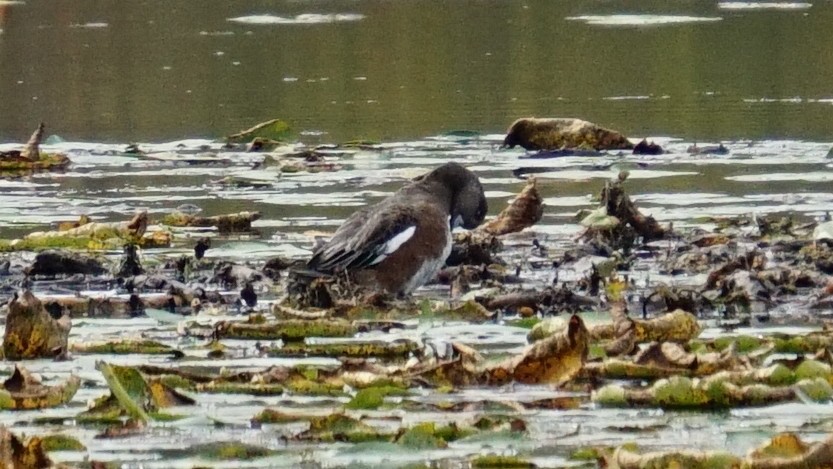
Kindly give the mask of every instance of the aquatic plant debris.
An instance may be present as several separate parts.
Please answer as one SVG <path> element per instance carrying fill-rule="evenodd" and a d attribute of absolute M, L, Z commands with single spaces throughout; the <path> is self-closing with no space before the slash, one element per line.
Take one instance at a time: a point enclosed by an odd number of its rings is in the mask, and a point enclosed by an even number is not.
<path fill-rule="evenodd" d="M 829 435 L 826 400 L 831 396 L 833 335 L 825 325 L 833 302 L 833 254 L 822 220 L 833 199 L 821 186 L 791 193 L 782 186 L 732 181 L 737 190 L 723 190 L 727 177 L 774 174 L 813 175 L 827 171 L 829 144 L 792 141 L 696 142 L 647 137 L 663 148 L 663 154 L 634 155 L 624 149 L 534 154 L 498 148 L 505 135 L 463 131 L 406 142 L 308 143 L 247 135 L 231 142 L 218 138 L 135 145 L 70 143 L 51 138 L 39 151 L 66 153 L 72 164 L 63 171 L 0 180 L 2 238 L 0 292 L 6 300 L 27 289 L 41 302 L 44 318 L 71 323 L 66 347 L 0 369 L 9 380 L 1 401 L 15 409 L 3 412 L 4 423 L 20 436 L 42 440 L 47 456 L 59 464 L 77 465 L 86 458 L 109 465 L 294 467 L 304 463 L 371 467 L 414 464 L 514 467 L 588 466 L 615 453 L 617 464 L 662 461 L 744 462 L 752 451 L 762 467 L 786 457 L 800 468 Z M 437 279 L 408 299 L 347 294 L 318 309 L 294 303 L 287 291 L 288 272 L 303 266 L 318 238 L 328 237 L 346 216 L 445 161 L 460 161 L 481 176 L 493 218 L 513 228 L 494 233 L 456 231 L 452 257 Z M 158 223 L 174 212 L 208 219 L 241 212 L 260 213 L 247 230 L 222 231 L 213 226 L 163 226 Z M 145 211 L 144 232 L 113 233 Z M 26 383 L 55 391 L 22 395 L 15 401 L 11 390 Z M 48 441 L 55 434 L 76 436 L 78 442 Z M 299 139 L 317 141 L 325 136 L 299 131 Z M 323 163 L 336 169 L 314 172 L 305 168 Z M 723 458 L 727 440 L 732 442 L 731 458 Z M 351 294 L 350 285 L 326 285 Z M 4 152 L 24 147 L 3 144 Z"/>
<path fill-rule="evenodd" d="M 40 123 L 27 142 L 22 150 L 0 151 L 0 175 L 13 175 L 17 173 L 23 173 L 39 171 L 61 170 L 66 168 L 70 164 L 70 160 L 65 154 L 59 153 L 50 154 L 40 151 L 40 146 L 43 139 L 45 128 L 45 123 Z"/>
<path fill-rule="evenodd" d="M 71 321 L 68 315 L 62 315 L 58 318 L 53 318 L 40 300 L 28 290 L 15 293 L 8 306 L 3 342 L 3 352 L 6 359 L 13 360 L 57 357 L 67 352 L 68 345 L 68 338 L 71 327 Z"/>

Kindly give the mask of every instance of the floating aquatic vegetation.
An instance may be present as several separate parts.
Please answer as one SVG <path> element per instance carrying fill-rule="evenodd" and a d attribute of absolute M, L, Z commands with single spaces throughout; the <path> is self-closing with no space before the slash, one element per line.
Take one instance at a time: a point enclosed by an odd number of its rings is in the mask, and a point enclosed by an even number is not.
<path fill-rule="evenodd" d="M 729 468 L 733 467 L 798 469 L 803 467 L 825 469 L 833 458 L 833 438 L 828 438 L 821 442 L 809 445 L 800 440 L 795 434 L 784 433 L 775 436 L 761 447 L 751 452 L 744 458 L 723 452 L 697 451 L 689 450 L 641 453 L 632 445 L 622 446 L 612 451 L 603 451 L 603 459 L 607 467 L 622 469 L 650 467 Z"/>
<path fill-rule="evenodd" d="M 125 340 L 121 341 L 116 341 L 96 343 L 91 342 L 81 343 L 72 343 L 70 346 L 70 351 L 75 354 L 120 355 L 139 354 L 148 355 L 181 355 L 181 353 L 166 344 L 148 340 Z"/>
<path fill-rule="evenodd" d="M 43 138 L 45 126 L 42 122 L 32 135 L 23 150 L 4 151 L 0 151 L 0 176 L 4 173 L 13 173 L 64 169 L 70 165 L 71 161 L 66 155 L 60 153 L 50 154 L 40 151 L 40 147 Z"/>
<path fill-rule="evenodd" d="M 104 377 L 110 390 L 110 395 L 102 397 L 96 403 L 79 417 L 88 422 L 103 421 L 118 421 L 122 415 L 140 423 L 147 423 L 153 420 L 169 420 L 176 417 L 159 411 L 163 408 L 174 406 L 193 405 L 195 401 L 170 387 L 159 379 L 146 379 L 137 368 L 112 365 L 102 362 L 96 362 L 96 368 Z"/>
<path fill-rule="evenodd" d="M 7 424 L 38 438 L 57 432 L 78 437 L 94 458 L 126 464 L 290 466 L 323 461 L 336 465 L 409 463 L 516 466 L 551 465 L 592 464 L 618 450 L 585 446 L 620 446 L 637 435 L 643 448 L 619 448 L 644 463 L 651 452 L 678 453 L 674 448 L 723 449 L 729 440 L 736 457 L 759 443 L 757 434 L 786 430 L 816 438 L 830 431 L 826 423 L 831 382 L 830 331 L 825 327 L 833 292 L 826 276 L 833 272 L 833 256 L 820 219 L 832 199 L 821 188 L 798 191 L 734 180 L 726 193 L 726 177 L 755 175 L 763 164 L 774 174 L 815 174 L 826 166 L 829 144 L 805 142 L 723 142 L 728 154 L 701 154 L 719 142 L 702 143 L 689 155 L 690 142 L 658 137 L 665 154 L 642 157 L 592 150 L 582 156 L 537 159 L 495 149 L 506 136 L 462 133 L 407 142 L 308 146 L 249 136 L 226 147 L 224 139 L 137 144 L 146 154 L 125 155 L 125 146 L 53 141 L 48 150 L 69 153 L 78 171 L 35 175 L 3 182 L 0 220 L 7 237 L 21 240 L 0 258 L 0 294 L 10 297 L 20 287 L 30 287 L 50 316 L 74 318 L 65 353 L 24 364 L 50 387 L 69 383 L 73 372 L 80 378 L 79 391 L 66 402 L 34 412 L 6 412 Z M 515 176 L 540 175 L 497 220 L 513 228 L 498 236 L 481 231 L 455 233 L 454 264 L 410 301 L 352 296 L 321 309 L 305 308 L 285 297 L 287 272 L 303 266 L 318 236 L 328 235 L 353 209 L 387 195 L 403 182 L 448 159 L 468 164 L 480 175 L 495 215 L 521 186 Z M 23 242 L 29 231 L 71 233 L 91 223 L 118 223 L 143 210 L 157 220 L 185 202 L 201 206 L 206 214 L 259 210 L 263 215 L 246 234 L 175 228 L 176 238 L 152 225 L 141 239 L 93 234 Z M 649 241 L 627 223 L 629 205 L 643 217 L 655 216 L 664 236 Z M 23 252 L 17 248 L 44 248 L 54 241 L 85 252 L 60 255 L 79 262 L 66 269 L 62 258 Z M 73 465 L 82 459 L 75 442 L 55 443 L 52 458 Z M 782 438 L 766 454 L 794 445 L 785 458 L 803 457 L 817 445 Z M 115 272 L 121 259 L 140 261 L 115 276 L 95 268 L 82 275 L 88 258 Z M 604 229 L 634 229 L 635 239 L 619 246 Z M 595 405 L 591 399 L 603 391 L 635 404 Z M 341 171 L 310 173 L 305 166 L 337 164 Z M 586 208 L 595 211 L 582 227 L 572 212 Z M 267 154 L 290 171 L 262 166 Z M 604 181 L 621 173 L 626 179 L 600 191 Z M 600 231 L 589 238 L 576 238 L 589 226 Z"/>

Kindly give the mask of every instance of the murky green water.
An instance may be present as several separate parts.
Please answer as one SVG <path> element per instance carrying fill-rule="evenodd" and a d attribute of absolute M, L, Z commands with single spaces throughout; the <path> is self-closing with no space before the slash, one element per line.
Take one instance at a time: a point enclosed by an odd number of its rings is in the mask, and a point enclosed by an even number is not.
<path fill-rule="evenodd" d="M 833 160 L 826 158 L 833 139 L 833 55 L 829 54 L 833 3 L 761 9 L 692 1 L 675 2 L 503 1 L 294 1 L 0 1 L 0 150 L 26 138 L 41 118 L 61 138 L 46 148 L 67 152 L 74 164 L 67 172 L 0 180 L 0 238 L 11 238 L 85 213 L 97 220 L 121 220 L 143 208 L 155 219 L 182 204 L 196 204 L 208 215 L 258 209 L 264 216 L 255 225 L 262 234 L 245 240 L 217 240 L 207 256 L 256 261 L 279 254 L 304 257 L 314 243 L 307 230 L 332 230 L 357 207 L 380 200 L 410 178 L 448 160 L 463 162 L 481 175 L 494 216 L 525 183 L 512 172 L 537 175 L 548 208 L 533 232 L 548 246 L 565 245 L 580 229 L 572 217 L 579 208 L 589 207 L 603 182 L 621 169 L 631 170 L 627 188 L 645 211 L 680 228 L 701 222 L 699 217 L 792 212 L 812 217 L 823 214 L 832 204 Z M 589 406 L 571 411 L 529 411 L 523 415 L 532 435 L 521 440 L 459 441 L 443 452 L 404 452 L 386 446 L 286 445 L 279 440 L 286 428 L 250 428 L 248 419 L 267 406 L 293 405 L 309 412 L 325 412 L 347 401 L 200 394 L 188 420 L 162 425 L 114 444 L 92 439 L 98 431 L 73 426 L 72 417 L 106 390 L 101 374 L 93 369 L 94 356 L 66 362 L 37 361 L 27 365 L 51 382 L 75 373 L 88 381 L 69 407 L 43 412 L 0 413 L 0 422 L 28 434 L 70 430 L 91 447 L 90 452 L 65 454 L 55 459 L 73 462 L 86 458 L 130 462 L 129 467 L 193 467 L 195 459 L 166 459 L 165 452 L 210 439 L 238 439 L 285 452 L 269 464 L 296 467 L 303 461 L 334 467 L 360 462 L 376 468 L 431 459 L 461 460 L 480 452 L 520 453 L 545 467 L 562 467 L 571 448 L 589 445 L 613 445 L 636 439 L 649 447 L 731 448 L 741 454 L 778 429 L 795 430 L 812 439 L 830 428 L 830 406 L 799 403 L 719 414 L 674 413 L 651 410 L 602 410 Z M 590 158 L 530 159 L 521 151 L 499 151 L 502 130 L 515 118 L 527 115 L 580 116 L 637 137 L 654 136 L 670 153 L 652 158 L 613 154 Z M 250 169 L 263 155 L 223 151 L 212 139 L 272 117 L 288 119 L 304 141 L 333 143 L 359 137 L 385 141 L 379 148 L 329 155 L 345 168 L 335 173 L 289 174 Z M 517 351 L 526 342 L 522 331 L 502 325 L 475 326 L 437 322 L 402 332 L 405 337 L 434 336 L 462 341 L 491 352 Z M 104 339 L 147 334 L 188 352 L 195 342 L 177 335 L 174 326 L 141 319 L 75 321 L 71 340 Z M 118 154 L 128 141 L 138 141 L 146 151 L 208 152 L 225 160 L 211 166 L 152 162 Z M 529 400 L 560 395 L 553 389 L 520 387 L 469 391 L 447 398 Z M 688 155 L 688 144 L 722 141 L 732 150 L 729 156 Z M 276 361 L 249 358 L 209 363 L 232 370 L 265 366 Z M 213 181 L 229 175 L 258 179 L 259 187 L 228 187 Z M 476 416 L 422 413 L 405 414 L 407 422 Z M 480 136 L 459 139 L 443 135 L 451 129 L 474 129 Z M 46 414 L 67 418 L 63 424 L 36 425 L 33 419 Z M 116 363 L 166 362 L 160 357 L 117 358 Z M 190 250 L 187 242 L 168 254 L 175 256 Z"/>
<path fill-rule="evenodd" d="M 298 1 L 142 0 L 30 0 L 0 3 L 0 142 L 26 135 L 38 120 L 48 120 L 51 130 L 73 140 L 154 141 L 193 136 L 213 136 L 272 117 L 286 118 L 300 130 L 326 133 L 321 139 L 335 141 L 359 137 L 389 140 L 421 137 L 461 128 L 499 133 L 519 115 L 580 116 L 634 135 L 668 135 L 697 140 L 776 137 L 826 139 L 833 124 L 833 85 L 830 81 L 833 4 L 819 1 L 808 8 L 730 9 L 713 2 L 684 1 L 600 2 L 581 0 L 472 1 Z M 684 22 L 669 24 L 663 17 L 609 18 L 622 13 L 682 17 Z M 252 15 L 269 15 L 258 24 L 228 20 Z M 602 15 L 589 23 L 571 18 Z"/>

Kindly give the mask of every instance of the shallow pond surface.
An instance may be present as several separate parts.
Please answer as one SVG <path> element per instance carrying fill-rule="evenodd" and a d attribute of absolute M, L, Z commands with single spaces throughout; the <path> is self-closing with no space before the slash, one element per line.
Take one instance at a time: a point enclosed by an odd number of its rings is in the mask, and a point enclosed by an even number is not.
<path fill-rule="evenodd" d="M 600 186 L 621 169 L 630 169 L 633 178 L 626 183 L 641 207 L 662 222 L 682 227 L 703 226 L 703 217 L 792 212 L 810 217 L 823 215 L 830 205 L 829 182 L 812 176 L 828 173 L 830 143 L 789 140 L 726 142 L 730 155 L 688 155 L 688 141 L 657 138 L 670 152 L 660 156 L 641 157 L 612 153 L 596 157 L 532 158 L 522 151 L 499 150 L 500 134 L 486 134 L 467 138 L 438 136 L 403 142 L 388 142 L 375 150 L 351 150 L 335 159 L 344 168 L 334 172 L 285 174 L 249 168 L 263 155 L 223 152 L 217 142 L 190 140 L 179 150 L 220 153 L 222 162 L 212 165 L 139 160 L 121 155 L 122 144 L 59 143 L 46 148 L 67 152 L 75 164 L 65 173 L 37 174 L 7 181 L 0 189 L 2 238 L 14 237 L 84 213 L 101 220 L 121 220 L 142 208 L 157 217 L 186 203 L 197 206 L 205 216 L 242 210 L 260 210 L 264 216 L 255 223 L 260 235 L 216 239 L 208 257 L 256 263 L 278 254 L 301 258 L 309 254 L 316 231 L 331 231 L 357 207 L 378 201 L 409 179 L 446 160 L 465 162 L 482 177 L 493 215 L 525 184 L 513 172 L 537 176 L 547 205 L 543 220 L 529 232 L 509 238 L 507 259 L 523 264 L 533 236 L 555 250 L 570 244 L 580 229 L 573 216 L 578 209 L 592 207 Z M 175 410 L 188 418 L 153 426 L 147 433 L 113 440 L 94 440 L 97 431 L 74 426 L 72 417 L 107 389 L 101 374 L 94 367 L 97 359 L 125 365 L 205 366 L 215 370 L 255 370 L 282 363 L 336 364 L 336 360 L 317 358 L 293 359 L 258 358 L 251 342 L 228 341 L 239 357 L 220 360 L 207 359 L 200 340 L 180 337 L 164 315 L 151 318 L 117 319 L 76 319 L 70 341 L 101 340 L 145 336 L 184 350 L 188 358 L 175 362 L 160 356 L 79 356 L 68 362 L 34 361 L 26 365 L 50 382 L 75 373 L 86 383 L 68 407 L 36 412 L 1 413 L 0 420 L 25 435 L 69 431 L 87 444 L 89 451 L 54 453 L 55 459 L 70 462 L 88 459 L 123 462 L 129 467 L 190 467 L 201 462 L 198 456 L 178 450 L 209 441 L 239 440 L 280 451 L 280 457 L 252 461 L 251 467 L 295 467 L 303 463 L 328 467 L 393 467 L 426 461 L 460 461 L 479 453 L 519 454 L 544 467 L 567 467 L 577 464 L 566 459 L 574 449 L 591 445 L 616 445 L 636 440 L 645 447 L 660 449 L 679 447 L 731 450 L 739 455 L 777 431 L 792 430 L 814 441 L 830 428 L 833 407 L 821 404 L 795 404 L 708 414 L 670 412 L 648 409 L 601 409 L 588 404 L 574 410 L 527 410 L 517 414 L 527 422 L 528 436 L 499 435 L 455 441 L 447 449 L 398 451 L 391 444 L 289 444 L 281 437 L 298 431 L 298 427 L 279 425 L 250 426 L 249 420 L 265 407 L 293 409 L 320 415 L 339 409 L 349 397 L 276 396 L 272 397 L 192 393 L 198 406 Z M 406 329 L 363 334 L 366 338 L 453 340 L 476 347 L 488 356 L 519 352 L 526 343 L 526 330 L 499 323 L 480 325 L 438 320 L 408 323 Z M 407 399 L 425 402 L 534 401 L 565 396 L 549 386 L 517 386 L 469 390 L 447 396 L 420 389 Z M 396 410 L 403 423 L 469 421 L 490 413 L 486 410 L 454 413 Z M 203 236 L 205 231 L 184 230 L 177 246 L 150 257 L 175 257 L 190 250 L 189 236 Z M 231 187 L 211 182 L 229 174 L 262 182 L 254 187 Z M 389 425 L 390 411 L 360 411 L 375 425 Z M 538 272 L 525 280 L 528 285 L 539 285 L 552 280 L 552 272 Z M 447 298 L 447 288 L 433 286 L 420 295 Z M 46 282 L 38 293 L 45 296 L 73 293 L 53 290 Z M 139 144 L 149 153 L 172 146 L 167 144 Z M 720 329 L 705 329 L 703 338 L 723 334 Z M 36 424 L 36 417 L 59 417 L 48 424 Z M 562 281 L 582 274 L 560 271 Z M 736 331 L 755 335 L 759 328 Z M 587 321 L 605 320 L 590 314 Z"/>
<path fill-rule="evenodd" d="M 603 182 L 627 168 L 629 193 L 645 212 L 676 227 L 704 226 L 703 217 L 796 213 L 810 218 L 824 215 L 832 207 L 833 85 L 822 71 L 833 69 L 832 2 L 593 2 L 581 0 L 476 1 L 177 1 L 0 1 L 0 150 L 15 148 L 42 118 L 54 135 L 44 149 L 66 152 L 74 164 L 65 172 L 0 179 L 0 239 L 14 238 L 84 214 L 98 221 L 121 220 L 144 208 L 154 219 L 188 203 L 207 216 L 248 210 L 261 211 L 256 235 L 215 240 L 207 257 L 256 263 L 277 255 L 302 258 L 310 254 L 316 232 L 330 232 L 357 208 L 382 199 L 410 179 L 446 161 L 460 161 L 476 171 L 484 182 L 492 217 L 525 185 L 521 176 L 536 176 L 546 205 L 543 221 L 514 240 L 513 262 L 526 263 L 533 236 L 555 250 L 570 245 L 581 229 L 573 217 L 578 209 L 591 208 Z M 188 418 L 154 426 L 146 433 L 115 440 L 95 440 L 98 430 L 76 426 L 72 418 L 107 388 L 94 362 L 174 364 L 160 356 L 80 356 L 68 362 L 34 361 L 25 365 L 51 383 L 76 373 L 85 383 L 69 406 L 44 411 L 0 412 L 0 421 L 19 434 L 71 433 L 88 446 L 89 451 L 52 453 L 54 460 L 75 463 L 88 459 L 123 462 L 125 467 L 247 467 L 238 462 L 219 463 L 176 451 L 209 441 L 239 440 L 280 451 L 279 455 L 246 463 L 254 467 L 394 467 L 432 460 L 451 467 L 478 453 L 520 454 L 543 467 L 570 467 L 567 457 L 575 448 L 637 441 L 648 448 L 727 448 L 740 455 L 778 431 L 790 430 L 816 441 L 832 428 L 833 406 L 797 403 L 711 414 L 629 409 L 528 410 L 522 413 L 529 435 L 463 439 L 442 450 L 408 450 L 388 444 L 287 444 L 281 437 L 298 429 L 278 425 L 252 426 L 249 420 L 265 407 L 287 407 L 321 415 L 341 407 L 348 398 L 270 397 L 194 393 L 198 406 L 175 410 Z M 609 153 L 596 157 L 532 158 L 524 151 L 499 149 L 503 130 L 517 116 L 578 116 L 617 129 L 635 138 L 652 137 L 669 152 L 656 157 Z M 215 138 L 272 117 L 288 119 L 300 140 L 309 143 L 336 143 L 358 137 L 383 141 L 371 149 L 334 151 L 328 159 L 343 166 L 340 171 L 290 174 L 251 169 L 263 155 L 225 151 Z M 71 341 L 149 336 L 186 352 L 190 364 L 230 370 L 257 369 L 280 363 L 332 363 L 331 359 L 256 359 L 252 343 L 230 343 L 241 357 L 208 361 L 198 341 L 178 336 L 175 324 L 149 317 L 125 320 L 75 319 Z M 499 323 L 479 326 L 435 320 L 377 336 L 457 340 L 495 355 L 518 351 L 526 343 L 525 330 Z M 439 395 L 421 389 L 409 399 L 426 402 L 454 400 L 532 401 L 565 395 L 545 386 L 513 386 Z M 405 422 L 472 420 L 488 412 L 398 412 Z M 690 155 L 686 149 L 695 142 L 700 145 L 724 143 L 729 155 Z M 156 161 L 122 153 L 129 141 L 161 157 Z M 173 258 L 191 250 L 189 242 L 153 255 Z M 525 279 L 533 286 L 551 282 L 552 271 Z M 420 295 L 446 297 L 448 289 L 432 286 Z M 202 237 L 203 230 L 181 230 L 178 239 Z M 386 412 L 362 412 L 383 426 Z M 74 294 L 43 288 L 41 295 Z M 473 135 L 445 134 L 460 129 L 473 130 Z M 707 329 L 703 336 L 721 335 L 720 329 Z M 233 175 L 237 185 L 220 181 Z"/>

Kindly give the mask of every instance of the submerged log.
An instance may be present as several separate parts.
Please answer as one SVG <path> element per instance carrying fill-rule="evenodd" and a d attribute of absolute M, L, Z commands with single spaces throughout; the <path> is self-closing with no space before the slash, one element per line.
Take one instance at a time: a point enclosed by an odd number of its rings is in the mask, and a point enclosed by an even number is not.
<path fill-rule="evenodd" d="M 530 178 L 525 186 L 508 207 L 505 208 L 496 218 L 481 226 L 476 230 L 497 236 L 520 231 L 535 224 L 542 218 L 543 212 L 543 200 L 537 189 L 535 178 Z"/>
<path fill-rule="evenodd" d="M 25 290 L 14 295 L 9 305 L 9 312 L 7 316 L 3 347 L 5 358 L 9 360 L 15 360 L 39 358 L 52 358 L 61 354 L 67 350 L 68 337 L 71 326 L 71 319 L 65 315 L 56 320 L 47 311 L 41 301 L 29 291 Z"/>
<path fill-rule="evenodd" d="M 164 217 L 161 221 L 162 224 L 177 227 L 216 227 L 220 233 L 247 232 L 252 230 L 251 223 L 261 218 L 260 212 L 241 212 L 233 214 L 228 214 L 209 217 L 204 217 L 182 213 L 183 212 L 175 212 Z"/>
<path fill-rule="evenodd" d="M 635 146 L 623 135 L 616 131 L 604 128 L 590 122 L 573 118 L 522 118 L 515 121 L 510 127 L 504 140 L 504 145 L 510 148 L 520 146 L 527 150 L 552 150 L 566 148 L 589 148 L 598 150 L 631 149 Z"/>

